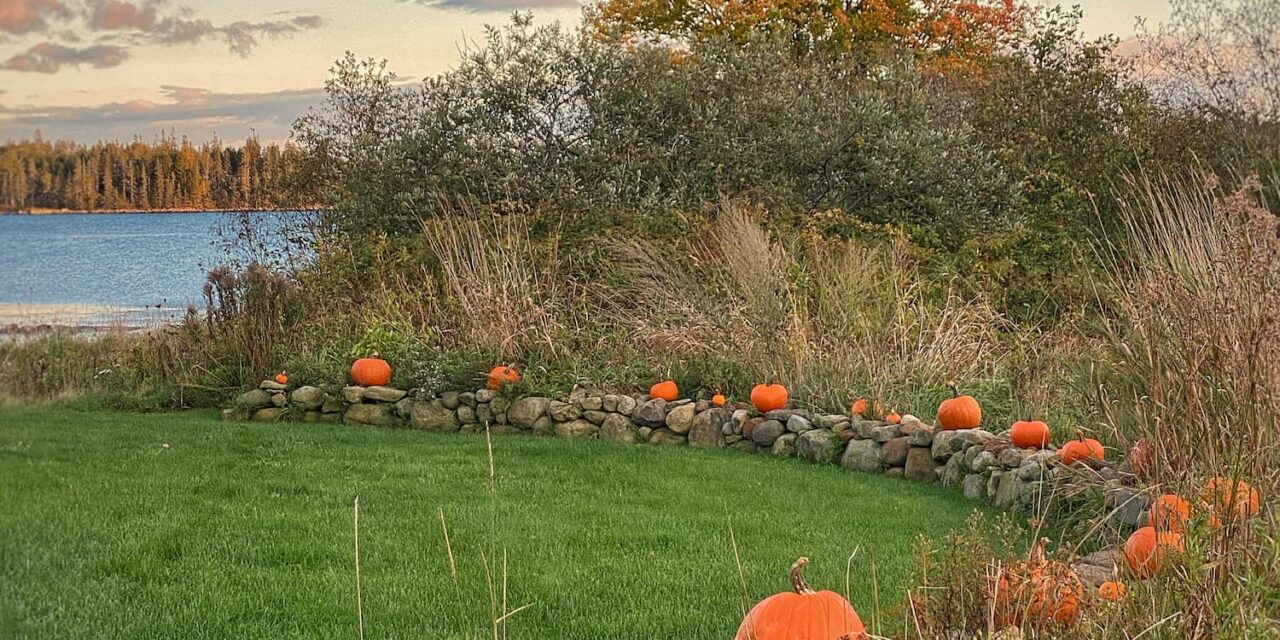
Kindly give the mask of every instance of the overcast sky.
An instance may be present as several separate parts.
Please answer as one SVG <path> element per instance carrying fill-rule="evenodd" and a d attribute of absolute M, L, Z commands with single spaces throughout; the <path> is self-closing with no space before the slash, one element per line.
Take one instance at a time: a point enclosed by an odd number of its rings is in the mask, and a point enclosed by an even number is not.
<path fill-rule="evenodd" d="M 361 57 L 386 58 L 397 75 L 418 78 L 448 69 L 457 61 L 462 43 L 482 37 L 484 25 L 502 23 L 513 9 L 531 9 L 539 22 L 577 23 L 581 9 L 575 0 L 0 0 L 0 142 L 32 137 L 39 129 L 45 138 L 67 138 L 85 142 L 107 139 L 156 138 L 163 130 L 200 141 L 216 137 L 239 142 L 252 132 L 267 140 L 284 140 L 292 120 L 323 97 L 321 88 L 332 62 L 349 49 Z M 1168 0 L 1082 0 L 1086 34 L 1132 36 L 1137 15 L 1157 23 L 1168 16 Z"/>

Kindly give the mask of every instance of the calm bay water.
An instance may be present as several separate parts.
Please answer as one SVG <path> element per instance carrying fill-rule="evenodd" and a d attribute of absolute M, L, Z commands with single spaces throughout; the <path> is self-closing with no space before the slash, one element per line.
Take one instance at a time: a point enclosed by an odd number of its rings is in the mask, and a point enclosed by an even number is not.
<path fill-rule="evenodd" d="M 27 216 L 0 216 L 0 325 L 46 323 L 78 325 L 137 324 L 180 318 L 189 304 L 202 305 L 202 290 L 207 270 L 228 260 L 218 232 L 236 214 L 208 213 L 83 214 Z M 253 213 L 254 227 L 276 236 L 287 218 L 304 214 L 279 213 Z"/>

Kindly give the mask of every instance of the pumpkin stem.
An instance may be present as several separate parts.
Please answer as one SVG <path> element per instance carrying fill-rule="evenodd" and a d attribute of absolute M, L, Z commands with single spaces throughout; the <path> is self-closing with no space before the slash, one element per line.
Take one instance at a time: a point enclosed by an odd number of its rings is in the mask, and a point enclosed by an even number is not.
<path fill-rule="evenodd" d="M 810 595 L 816 593 L 808 584 L 803 576 L 803 572 L 809 561 L 808 557 L 800 556 L 793 564 L 790 569 L 789 575 L 793 590 L 798 594 L 805 595 Z"/>
<path fill-rule="evenodd" d="M 948 383 L 948 387 L 952 390 L 952 397 L 955 398 L 959 397 L 958 384 L 954 381 Z"/>

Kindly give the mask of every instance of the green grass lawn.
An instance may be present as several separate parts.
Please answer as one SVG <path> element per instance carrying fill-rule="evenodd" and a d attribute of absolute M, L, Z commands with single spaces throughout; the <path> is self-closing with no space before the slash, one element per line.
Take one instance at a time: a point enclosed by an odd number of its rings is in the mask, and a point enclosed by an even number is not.
<path fill-rule="evenodd" d="M 765 456 L 528 437 L 495 437 L 496 490 L 490 491 L 485 437 L 315 425 L 222 423 L 208 413 L 137 415 L 46 409 L 0 410 L 0 636 L 38 638 L 357 638 L 351 501 L 360 496 L 363 598 L 366 638 L 493 638 L 482 551 L 499 574 L 505 548 L 508 570 L 507 607 L 533 605 L 509 619 L 506 638 L 617 639 L 723 639 L 731 637 L 741 617 L 741 586 L 728 531 L 731 517 L 752 602 L 786 587 L 785 570 L 798 554 L 811 556 L 810 582 L 843 592 L 846 558 L 861 546 L 851 574 L 852 601 L 869 623 L 872 610 L 871 552 L 875 557 L 882 608 L 900 603 L 917 533 L 936 537 L 961 524 L 974 507 L 951 490 Z M 459 576 L 451 578 L 437 509 L 445 512 Z"/>

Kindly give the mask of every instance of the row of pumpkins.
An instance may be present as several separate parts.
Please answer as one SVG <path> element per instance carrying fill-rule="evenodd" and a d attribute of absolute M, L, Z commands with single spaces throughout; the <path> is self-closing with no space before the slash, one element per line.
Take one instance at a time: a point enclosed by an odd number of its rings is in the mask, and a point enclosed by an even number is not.
<path fill-rule="evenodd" d="M 812 590 L 802 575 L 809 559 L 800 557 L 790 570 L 791 591 L 776 594 L 761 601 L 745 616 L 735 640 L 826 640 L 832 638 L 867 639 L 865 626 L 851 604 L 837 592 Z M 991 586 L 999 626 L 1054 623 L 1067 626 L 1076 622 L 1085 593 L 1084 585 L 1070 564 L 1045 558 L 1043 538 L 1035 544 L 1028 560 L 1013 564 L 1001 572 Z M 1142 580 L 1159 572 L 1169 557 L 1185 551 L 1183 532 L 1192 515 L 1192 503 L 1174 493 L 1157 497 L 1150 510 L 1148 525 L 1133 532 L 1123 547 L 1123 558 L 1131 576 Z M 1220 527 L 1224 519 L 1247 519 L 1258 514 L 1260 494 L 1246 482 L 1218 477 L 1207 482 L 1198 505 L 1207 512 L 1206 523 L 1211 527 Z M 951 397 L 940 404 L 937 414 L 938 427 L 944 430 L 977 428 L 981 423 L 981 406 L 971 395 L 961 395 L 953 384 Z M 390 365 L 375 354 L 355 361 L 350 372 L 352 383 L 363 386 L 388 385 L 393 374 Z M 1027 419 L 1013 423 L 1010 435 L 1013 446 L 1041 449 L 1050 447 L 1050 429 L 1045 422 Z M 1081 436 L 1059 448 L 1061 459 L 1067 465 L 1082 461 L 1103 462 L 1105 453 L 1101 442 Z M 786 407 L 790 397 L 784 384 L 757 384 L 750 393 L 751 406 L 762 413 Z M 517 368 L 498 364 L 487 375 L 487 387 L 494 390 L 521 380 Z M 1100 585 L 1098 598 L 1115 602 L 1126 596 L 1126 583 L 1115 578 Z M 664 380 L 650 387 L 650 396 L 673 402 L 679 398 L 679 388 L 673 380 Z M 1148 463 L 1149 453 L 1140 441 L 1131 454 L 1136 467 Z M 867 416 L 872 405 L 863 397 L 851 405 L 851 413 Z M 885 414 L 879 402 L 874 403 L 875 413 L 896 424 L 902 419 L 895 411 Z M 718 391 L 711 400 L 713 406 L 725 406 L 727 398 Z M 275 376 L 280 384 L 288 384 L 287 372 Z"/>

